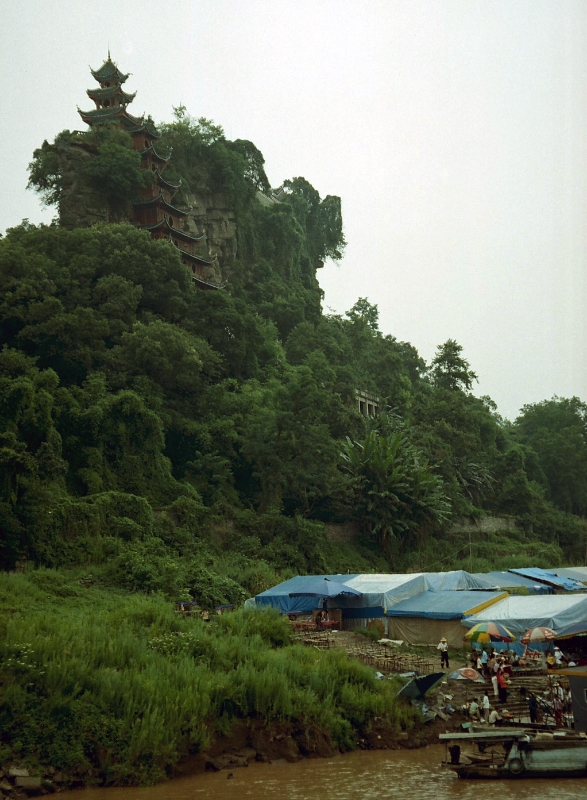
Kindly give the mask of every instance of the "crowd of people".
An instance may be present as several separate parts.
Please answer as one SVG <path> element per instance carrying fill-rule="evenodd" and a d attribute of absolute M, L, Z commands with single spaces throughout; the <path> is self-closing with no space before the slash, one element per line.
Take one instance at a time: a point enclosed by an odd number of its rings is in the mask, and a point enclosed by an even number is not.
<path fill-rule="evenodd" d="M 511 676 L 513 668 L 524 662 L 514 650 L 497 652 L 494 647 L 490 649 L 473 650 L 470 655 L 470 666 L 491 682 L 492 690 L 485 691 L 482 697 L 476 697 L 470 702 L 464 704 L 461 710 L 470 720 L 483 721 L 490 725 L 501 726 L 501 716 L 496 706 L 504 707 L 507 702 Z M 530 723 L 540 722 L 544 711 L 553 715 L 557 727 L 563 727 L 563 715 L 571 711 L 571 693 L 558 682 L 554 681 L 551 692 L 545 692 L 545 697 L 538 697 L 531 692 L 527 695 Z M 578 660 L 576 653 L 565 653 L 556 645 L 545 654 L 540 655 L 549 669 L 569 667 L 575 666 Z M 443 638 L 438 646 L 441 658 L 441 668 L 449 666 L 448 642 Z"/>

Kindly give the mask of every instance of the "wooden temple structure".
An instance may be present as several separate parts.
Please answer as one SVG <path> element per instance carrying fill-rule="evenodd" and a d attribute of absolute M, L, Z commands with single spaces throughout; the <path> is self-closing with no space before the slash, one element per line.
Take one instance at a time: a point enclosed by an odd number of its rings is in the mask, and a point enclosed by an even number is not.
<path fill-rule="evenodd" d="M 169 162 L 169 156 L 157 151 L 156 143 L 161 137 L 150 117 L 134 117 L 126 109 L 137 93 L 130 94 L 124 91 L 123 86 L 129 75 L 122 73 L 111 59 L 109 53 L 108 58 L 98 70 L 90 70 L 100 88 L 88 89 L 87 94 L 94 101 L 96 108 L 86 112 L 77 109 L 83 121 L 91 127 L 114 125 L 131 134 L 134 149 L 141 154 L 141 167 L 153 173 L 154 182 L 141 190 L 140 195 L 133 203 L 133 218 L 136 225 L 148 231 L 154 239 L 165 239 L 178 250 L 184 263 L 190 267 L 195 285 L 203 289 L 218 289 L 222 287 L 205 279 L 205 270 L 217 259 L 199 254 L 205 234 L 195 236 L 187 231 L 186 218 L 189 213 L 173 205 L 173 199 L 182 184 L 165 180 L 163 173 Z"/>

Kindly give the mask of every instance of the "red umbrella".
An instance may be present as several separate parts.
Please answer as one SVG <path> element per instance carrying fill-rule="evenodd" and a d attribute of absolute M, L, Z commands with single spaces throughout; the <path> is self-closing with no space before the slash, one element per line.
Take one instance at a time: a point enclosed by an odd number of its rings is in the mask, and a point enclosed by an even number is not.
<path fill-rule="evenodd" d="M 459 669 L 448 676 L 448 680 L 469 680 L 475 682 L 485 682 L 483 678 L 477 670 L 468 667 L 464 667 Z"/>
<path fill-rule="evenodd" d="M 555 639 L 558 635 L 552 629 L 545 627 L 536 627 L 525 632 L 520 641 L 523 645 L 528 645 L 534 642 L 543 642 Z"/>

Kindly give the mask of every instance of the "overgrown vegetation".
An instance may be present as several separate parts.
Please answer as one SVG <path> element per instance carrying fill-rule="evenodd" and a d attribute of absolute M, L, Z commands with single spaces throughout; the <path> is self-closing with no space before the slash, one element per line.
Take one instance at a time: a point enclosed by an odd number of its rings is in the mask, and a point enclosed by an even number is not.
<path fill-rule="evenodd" d="M 357 731 L 367 730 L 374 714 L 392 730 L 405 730 L 415 723 L 411 708 L 394 702 L 397 683 L 376 681 L 373 671 L 335 651 L 320 654 L 313 649 L 289 645 L 289 625 L 274 611 L 235 612 L 205 624 L 200 619 L 179 617 L 162 597 L 106 591 L 88 586 L 88 573 L 41 570 L 25 575 L 0 573 L 0 606 L 3 610 L 0 641 L 0 680 L 3 686 L 0 707 L 0 759 L 10 757 L 28 765 L 48 764 L 70 776 L 104 784 L 147 783 L 166 778 L 181 759 L 204 750 L 214 735 L 229 732 L 236 719 L 258 719 L 270 724 L 286 723 L 321 732 L 343 751 L 355 748 Z"/>
<path fill-rule="evenodd" d="M 92 211 L 83 222 L 122 220 L 144 176 L 126 137 L 116 130 L 80 137 L 66 132 L 34 152 L 30 184 L 68 216 L 69 227 L 20 225 L 0 240 L 0 567 L 7 571 L 28 560 L 28 573 L 0 575 L 1 739 L 5 753 L 83 773 L 96 768 L 105 782 L 152 781 L 238 717 L 293 720 L 317 726 L 344 750 L 373 713 L 387 716 L 390 726 L 410 724 L 367 670 L 335 654 L 322 655 L 288 646 L 285 626 L 270 615 L 234 615 L 205 626 L 173 615 L 170 601 L 195 599 L 202 607 L 235 604 L 295 574 L 555 565 L 583 560 L 587 542 L 587 405 L 578 399 L 554 399 L 525 407 L 513 423 L 501 418 L 492 400 L 471 395 L 476 376 L 454 339 L 442 344 L 428 366 L 412 346 L 380 332 L 377 307 L 363 297 L 344 315 L 323 314 L 316 272 L 326 258 L 340 259 L 344 246 L 340 198 L 323 197 L 302 177 L 284 182 L 278 202 L 260 203 L 257 192 L 269 192 L 262 154 L 250 141 L 228 142 L 220 127 L 206 120 L 194 121 L 180 106 L 173 122 L 163 126 L 163 147 L 173 147 L 174 168 L 182 178 L 183 202 L 199 187 L 228 196 L 237 216 L 238 254 L 226 291 L 198 292 L 174 249 L 126 223 L 76 227 L 78 206 Z M 504 514 L 518 524 L 485 536 L 454 533 L 454 520 Z M 349 544 L 329 541 L 324 524 L 356 522 L 361 535 Z M 368 421 L 358 412 L 356 390 L 375 393 L 386 413 Z"/>
<path fill-rule="evenodd" d="M 285 181 L 277 203 L 259 203 L 257 192 L 270 192 L 262 154 L 250 141 L 227 141 L 221 127 L 205 119 L 193 120 L 180 105 L 157 147 L 173 150 L 172 168 L 182 180 L 183 203 L 200 188 L 228 196 L 236 212 L 239 249 L 228 290 L 212 293 L 193 291 L 188 271 L 168 246 L 127 225 L 110 225 L 70 230 L 22 225 L 8 234 L 0 247 L 0 305 L 3 461 L 1 514 L 6 534 L 1 556 L 6 567 L 22 555 L 49 566 L 75 562 L 86 551 L 99 561 L 118 562 L 127 587 L 197 594 L 195 577 L 222 572 L 223 590 L 207 596 L 231 602 L 253 588 L 230 561 L 235 550 L 246 560 L 246 570 L 261 571 L 270 581 L 290 571 L 315 571 L 335 565 L 320 522 L 359 521 L 365 537 L 349 557 L 354 565 L 399 569 L 410 564 L 454 563 L 450 529 L 455 518 L 497 514 L 517 519 L 528 558 L 581 559 L 587 543 L 587 406 L 575 397 L 525 407 L 514 424 L 500 418 L 493 401 L 470 394 L 476 378 L 457 341 L 447 340 L 427 367 L 413 347 L 379 331 L 377 308 L 362 297 L 345 316 L 322 314 L 316 271 L 325 258 L 339 259 L 345 245 L 339 197 L 323 198 L 303 177 Z M 49 203 L 65 203 L 63 142 L 88 155 L 76 166 L 79 182 L 89 185 L 115 213 L 138 190 L 140 174 L 128 134 L 109 129 L 89 133 L 82 142 L 67 131 L 34 153 L 30 180 Z M 356 389 L 377 393 L 388 413 L 368 422 L 357 412 Z M 177 566 L 178 581 L 159 579 L 149 565 L 165 552 Z M 496 559 L 519 553 L 519 542 L 504 541 Z M 225 537 L 215 535 L 220 519 L 231 527 Z M 482 540 L 473 556 L 485 560 Z"/>

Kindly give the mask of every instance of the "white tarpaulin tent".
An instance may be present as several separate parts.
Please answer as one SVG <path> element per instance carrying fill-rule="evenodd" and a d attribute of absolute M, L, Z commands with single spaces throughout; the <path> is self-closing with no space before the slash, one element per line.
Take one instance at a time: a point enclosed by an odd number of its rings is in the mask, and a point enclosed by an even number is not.
<path fill-rule="evenodd" d="M 464 620 L 463 623 L 468 629 L 480 622 L 492 621 L 501 623 L 517 636 L 534 627 L 549 627 L 557 632 L 571 625 L 577 625 L 587 621 L 587 597 L 584 593 L 563 595 L 509 596 L 505 599 Z"/>

